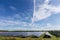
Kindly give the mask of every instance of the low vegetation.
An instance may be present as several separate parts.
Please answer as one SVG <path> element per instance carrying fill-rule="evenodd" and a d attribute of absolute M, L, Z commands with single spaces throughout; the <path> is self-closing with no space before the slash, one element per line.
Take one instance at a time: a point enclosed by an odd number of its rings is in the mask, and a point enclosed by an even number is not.
<path fill-rule="evenodd" d="M 22 36 L 17 37 L 7 36 L 0 36 L 0 40 L 60 40 L 60 37 L 56 38 L 58 37 L 52 35 L 50 38 L 46 37 L 48 38 L 44 38 L 45 34 L 42 35 L 38 37 L 33 35 L 32 35 L 24 37 Z"/>

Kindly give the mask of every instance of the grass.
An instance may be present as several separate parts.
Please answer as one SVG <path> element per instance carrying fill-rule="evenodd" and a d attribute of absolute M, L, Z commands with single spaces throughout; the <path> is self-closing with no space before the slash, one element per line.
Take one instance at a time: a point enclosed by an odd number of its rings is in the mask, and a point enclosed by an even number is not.
<path fill-rule="evenodd" d="M 31 38 L 27 37 L 29 38 L 25 38 L 15 37 L 8 37 L 0 36 L 0 40 L 60 40 L 60 37 L 56 38 L 58 37 L 53 36 L 50 38 L 45 38 L 41 37 L 44 35 L 41 36 L 37 38 Z"/>
<path fill-rule="evenodd" d="M 10 37 L 6 38 L 0 38 L 0 40 L 60 40 L 60 38 L 20 38 L 14 37 L 16 38 Z"/>

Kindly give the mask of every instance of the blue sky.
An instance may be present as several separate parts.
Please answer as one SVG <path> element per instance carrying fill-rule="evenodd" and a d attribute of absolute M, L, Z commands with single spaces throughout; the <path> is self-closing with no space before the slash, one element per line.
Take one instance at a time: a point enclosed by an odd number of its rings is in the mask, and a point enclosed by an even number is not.
<path fill-rule="evenodd" d="M 22 17 L 18 19 L 23 19 L 25 21 L 25 19 L 22 18 L 28 17 L 28 16 L 31 17 L 32 15 L 31 14 L 33 13 L 33 1 L 32 0 L 0 0 L 0 8 L 1 10 L 0 10 L 0 15 L 1 17 L 9 17 L 9 16 L 15 16 L 16 15 L 16 16 L 18 15 Z M 18 18 L 15 18 L 15 20 Z M 29 13 L 28 13 L 29 12 Z M 30 16 L 29 15 L 30 15 Z"/>
<path fill-rule="evenodd" d="M 35 1 L 34 3 L 34 0 L 0 0 L 0 29 L 3 30 L 60 30 L 60 26 L 59 28 L 60 24 L 60 0 L 35 0 Z M 35 4 L 35 6 L 33 5 Z M 35 11 L 34 10 L 35 7 Z"/>

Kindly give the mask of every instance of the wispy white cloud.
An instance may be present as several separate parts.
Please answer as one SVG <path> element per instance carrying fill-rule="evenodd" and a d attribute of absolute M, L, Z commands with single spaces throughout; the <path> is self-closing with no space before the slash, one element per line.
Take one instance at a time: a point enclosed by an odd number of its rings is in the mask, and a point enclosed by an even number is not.
<path fill-rule="evenodd" d="M 21 15 L 20 14 L 16 14 L 12 17 L 17 18 L 21 18 Z"/>
<path fill-rule="evenodd" d="M 49 0 L 45 0 L 44 4 L 41 5 L 41 4 L 38 6 L 39 8 L 38 11 L 35 11 L 35 13 L 33 14 L 32 23 L 27 23 L 28 22 L 20 21 L 21 20 L 20 18 L 21 18 L 21 15 L 18 14 L 15 14 L 15 15 L 11 16 L 4 19 L 4 18 L 0 20 L 0 26 L 11 26 L 15 28 L 12 28 L 12 29 L 14 29 L 14 30 L 22 30 L 23 29 L 23 30 L 52 30 L 53 29 L 54 30 L 54 29 L 60 29 L 59 26 L 58 27 L 57 26 L 54 26 L 49 23 L 47 23 L 46 26 L 42 26 L 40 24 L 36 24 L 34 22 L 39 21 L 39 20 L 42 20 L 51 16 L 52 15 L 54 14 L 60 13 L 60 6 L 54 6 L 49 4 Z M 12 6 L 10 7 L 12 9 L 15 10 L 16 8 Z M 20 20 L 14 20 L 15 18 L 19 18 Z M 26 19 L 29 19 L 29 17 L 26 17 Z M 11 29 L 11 28 L 7 28 L 7 29 Z M 15 25 L 16 27 L 14 27 Z M 17 26 L 19 26 L 18 28 Z M 28 29 L 27 27 L 29 27 Z M 24 14 L 23 15 L 24 16 Z M 16 25 L 18 25 L 16 26 Z M 22 27 L 20 28 L 20 27 Z M 23 18 L 24 19 L 24 18 Z M 1 29 L 1 28 L 0 29 Z"/>
<path fill-rule="evenodd" d="M 10 26 L 8 25 L 12 26 L 16 26 L 14 25 L 21 26 L 27 26 L 29 23 L 22 21 L 18 20 L 14 20 L 13 21 L 14 17 L 10 17 L 7 19 L 2 18 L 4 19 L 0 19 L 0 26 Z M 13 19 L 10 19 L 11 18 Z"/>
<path fill-rule="evenodd" d="M 60 30 L 60 29 L 59 25 L 60 27 L 59 23 L 58 25 L 53 25 L 50 23 L 46 23 L 48 24 L 42 26 L 40 25 L 36 25 L 35 23 L 35 25 L 31 27 L 32 28 L 28 30 L 38 30 L 42 31 L 43 29 L 43 31 L 50 30 Z"/>
<path fill-rule="evenodd" d="M 49 17 L 54 14 L 60 13 L 60 6 L 56 6 L 52 5 L 49 4 L 50 0 L 46 0 L 43 2 L 45 3 L 41 5 L 41 4 L 37 6 L 39 7 L 38 11 L 35 11 L 33 15 L 32 22 L 36 22 L 37 21 L 42 20 Z M 36 4 L 36 3 L 35 2 L 35 4 Z M 37 7 L 36 6 L 36 8 L 37 8 Z M 36 10 L 36 9 L 35 8 L 35 10 Z"/>
<path fill-rule="evenodd" d="M 0 29 L 9 29 L 7 30 L 11 29 L 11 30 L 14 29 L 15 30 L 20 29 L 24 29 L 24 30 L 27 29 L 27 26 L 29 27 L 29 22 L 26 22 L 28 19 L 29 21 L 29 16 L 26 16 L 25 18 L 25 13 L 22 13 L 18 12 L 17 14 L 11 15 L 4 17 L 5 16 L 0 17 Z M 9 7 L 13 10 L 15 10 L 17 9 L 13 6 L 11 6 Z M 21 21 L 23 20 L 27 20 L 25 21 Z M 23 15 L 23 19 L 22 17 Z M 22 15 L 21 16 L 21 14 L 22 14 Z M 27 15 L 27 14 L 26 13 L 26 15 Z M 4 28 L 5 27 L 7 28 Z M 11 28 L 10 29 L 10 27 L 11 27 Z M 12 28 L 12 27 L 13 27 L 14 28 Z M 25 28 L 25 27 L 26 27 L 26 28 Z"/>
<path fill-rule="evenodd" d="M 30 24 L 30 23 L 22 22 L 22 21 L 13 21 L 13 20 L 0 20 L 0 29 L 4 29 L 4 30 L 6 29 L 6 30 L 56 30 L 56 29 L 59 30 L 60 29 L 60 27 L 59 27 L 60 25 L 53 25 L 51 23 L 48 23 L 45 25 L 44 23 L 43 26 L 39 24 Z M 7 27 L 7 28 L 5 28 L 5 29 L 3 27 Z M 9 28 L 8 28 L 9 27 Z M 27 28 L 28 27 L 28 28 Z"/>
<path fill-rule="evenodd" d="M 16 7 L 12 6 L 9 7 L 13 10 L 16 10 Z"/>
<path fill-rule="evenodd" d="M 19 24 L 19 22 L 17 22 L 9 20 L 0 20 L 0 25 L 8 25 Z"/>
<path fill-rule="evenodd" d="M 59 28 L 60 25 L 58 24 L 53 25 L 52 23 L 48 23 L 44 26 L 43 27 L 42 29 L 45 30 L 60 30 L 60 26 Z"/>

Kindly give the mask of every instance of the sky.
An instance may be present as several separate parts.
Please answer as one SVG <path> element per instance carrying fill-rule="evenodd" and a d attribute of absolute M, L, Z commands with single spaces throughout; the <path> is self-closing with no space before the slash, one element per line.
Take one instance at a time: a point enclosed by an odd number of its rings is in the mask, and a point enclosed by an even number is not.
<path fill-rule="evenodd" d="M 60 0 L 0 0 L 0 30 L 60 30 Z"/>

